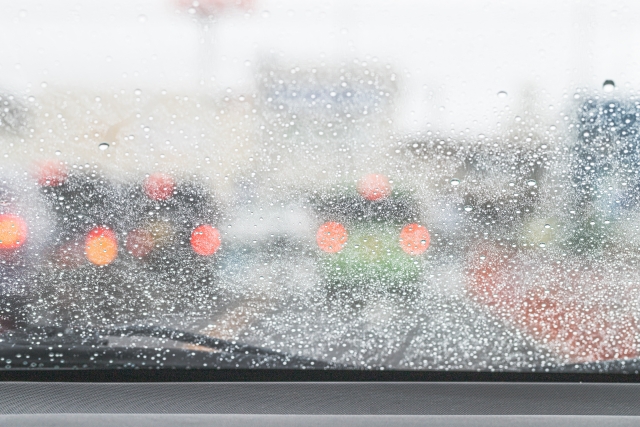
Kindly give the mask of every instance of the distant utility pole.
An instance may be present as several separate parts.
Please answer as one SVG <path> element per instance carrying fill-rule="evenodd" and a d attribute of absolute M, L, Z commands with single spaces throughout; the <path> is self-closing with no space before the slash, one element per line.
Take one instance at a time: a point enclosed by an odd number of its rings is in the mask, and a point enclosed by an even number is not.
<path fill-rule="evenodd" d="M 215 82 L 216 66 L 215 55 L 215 39 L 214 26 L 222 15 L 226 12 L 234 9 L 249 10 L 254 6 L 254 0 L 172 0 L 180 9 L 185 10 L 193 19 L 199 27 L 200 59 L 200 67 L 199 84 L 211 88 Z"/>

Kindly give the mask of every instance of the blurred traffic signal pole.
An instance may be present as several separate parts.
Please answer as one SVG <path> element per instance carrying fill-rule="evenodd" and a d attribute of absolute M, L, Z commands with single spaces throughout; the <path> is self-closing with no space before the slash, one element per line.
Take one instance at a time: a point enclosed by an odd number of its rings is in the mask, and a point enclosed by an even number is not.
<path fill-rule="evenodd" d="M 216 82 L 216 66 L 215 51 L 216 35 L 215 31 L 217 22 L 222 15 L 233 9 L 250 10 L 254 4 L 254 0 L 202 0 L 198 1 L 188 0 L 173 0 L 179 9 L 186 11 L 199 28 L 200 60 L 200 68 L 199 84 L 209 89 L 215 88 Z"/>

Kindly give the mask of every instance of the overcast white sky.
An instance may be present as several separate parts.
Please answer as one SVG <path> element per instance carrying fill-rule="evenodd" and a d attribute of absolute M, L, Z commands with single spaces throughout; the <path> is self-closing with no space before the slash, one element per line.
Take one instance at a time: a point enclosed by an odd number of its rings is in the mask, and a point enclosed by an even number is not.
<path fill-rule="evenodd" d="M 259 59 L 279 54 L 288 63 L 299 64 L 357 59 L 391 64 L 400 76 L 397 122 L 403 129 L 422 129 L 426 122 L 481 131 L 495 125 L 496 113 L 509 104 L 514 111 L 526 92 L 535 94 L 541 105 L 558 107 L 572 97 L 577 87 L 599 88 L 605 79 L 614 79 L 619 91 L 640 89 L 640 1 L 571 1 L 549 0 L 477 1 L 376 0 L 257 0 L 253 11 L 227 14 L 217 25 L 215 46 L 216 75 L 219 86 L 251 91 L 252 73 Z M 0 0 L 0 86 L 19 93 L 42 91 L 41 83 L 88 88 L 130 88 L 194 90 L 202 74 L 202 50 L 198 26 L 184 13 L 177 13 L 171 0 Z M 508 98 L 496 97 L 499 90 L 508 92 Z"/>

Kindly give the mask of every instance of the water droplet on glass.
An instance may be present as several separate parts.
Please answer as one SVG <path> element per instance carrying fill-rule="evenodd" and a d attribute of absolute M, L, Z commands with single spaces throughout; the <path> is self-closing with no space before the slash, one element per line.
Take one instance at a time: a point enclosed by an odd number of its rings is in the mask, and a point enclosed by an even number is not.
<path fill-rule="evenodd" d="M 147 16 L 145 15 L 139 15 L 138 17 L 138 21 L 141 23 L 146 23 L 147 21 Z"/>
<path fill-rule="evenodd" d="M 19 11 L 19 17 L 22 18 L 26 18 L 28 14 L 28 13 L 25 9 Z"/>
<path fill-rule="evenodd" d="M 45 88 L 49 85 L 45 82 L 42 82 L 41 85 L 42 88 Z"/>
<path fill-rule="evenodd" d="M 142 93 L 143 92 L 139 89 L 135 89 L 134 92 L 134 93 L 136 96 L 140 96 Z"/>
<path fill-rule="evenodd" d="M 270 12 L 266 10 L 262 12 L 262 17 L 266 19 L 267 18 L 269 18 L 270 14 Z"/>
<path fill-rule="evenodd" d="M 98 146 L 101 151 L 107 150 L 109 148 L 109 144 L 105 142 L 101 143 L 100 142 L 99 146 Z"/>
<path fill-rule="evenodd" d="M 464 207 L 464 210 L 467 212 L 471 212 L 473 209 L 473 207 L 469 205 L 468 205 Z"/>
<path fill-rule="evenodd" d="M 508 95 L 506 91 L 499 91 L 497 94 L 498 98 L 506 98 Z"/>
<path fill-rule="evenodd" d="M 60 154 L 61 156 L 61 151 L 60 150 L 56 150 L 55 153 L 55 155 L 59 156 Z"/>
<path fill-rule="evenodd" d="M 539 247 L 544 248 L 546 247 L 546 244 L 545 243 L 541 243 L 540 242 Z"/>
<path fill-rule="evenodd" d="M 532 179 L 530 179 L 526 181 L 526 183 L 527 185 L 532 187 L 536 185 L 536 181 Z"/>
<path fill-rule="evenodd" d="M 606 92 L 610 92 L 614 90 L 615 86 L 615 84 L 613 80 L 606 80 L 603 84 L 603 90 Z"/>
<path fill-rule="evenodd" d="M 548 229 L 551 228 L 550 224 L 546 224 L 545 223 L 544 228 Z"/>
<path fill-rule="evenodd" d="M 453 179 L 451 179 L 450 184 L 454 186 L 456 186 L 460 184 L 460 180 L 455 178 Z"/>

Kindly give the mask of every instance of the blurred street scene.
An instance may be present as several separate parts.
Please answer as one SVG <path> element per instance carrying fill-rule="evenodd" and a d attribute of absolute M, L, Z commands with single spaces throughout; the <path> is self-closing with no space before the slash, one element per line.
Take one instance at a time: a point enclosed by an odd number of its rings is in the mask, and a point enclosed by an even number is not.
<path fill-rule="evenodd" d="M 517 66 L 503 65 L 493 48 L 486 48 L 492 66 L 469 51 L 452 29 L 448 43 L 468 55 L 462 67 L 446 64 L 437 25 L 424 31 L 414 15 L 424 14 L 429 21 L 454 12 L 441 5 L 427 13 L 418 2 L 377 2 L 375 16 L 360 2 L 276 2 L 205 0 L 181 1 L 108 5 L 61 2 L 56 12 L 50 4 L 35 1 L 15 10 L 8 5 L 4 32 L 41 31 L 0 59 L 0 70 L 8 70 L 0 98 L 0 325 L 5 332 L 33 325 L 84 326 L 151 325 L 168 326 L 308 357 L 366 368 L 549 371 L 563 365 L 639 357 L 640 153 L 638 82 L 610 77 L 607 70 L 589 62 L 598 45 L 562 63 L 562 77 L 540 68 L 518 80 Z M 105 27 L 117 31 L 112 44 L 98 34 L 77 48 L 88 56 L 73 59 L 81 77 L 44 51 L 40 64 L 17 50 L 46 51 L 49 31 L 71 49 L 74 32 L 95 21 L 105 11 Z M 559 18 L 541 29 L 540 47 L 556 32 L 562 42 L 575 43 L 590 26 L 590 14 L 607 7 L 595 4 L 575 21 L 568 18 L 578 6 L 557 5 Z M 495 6 L 489 3 L 460 12 L 460 29 L 474 13 L 490 16 Z M 76 24 L 56 33 L 55 12 Z M 509 28 L 520 19 L 507 13 Z"/>

